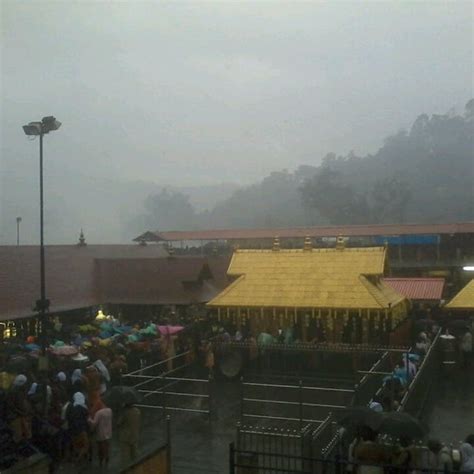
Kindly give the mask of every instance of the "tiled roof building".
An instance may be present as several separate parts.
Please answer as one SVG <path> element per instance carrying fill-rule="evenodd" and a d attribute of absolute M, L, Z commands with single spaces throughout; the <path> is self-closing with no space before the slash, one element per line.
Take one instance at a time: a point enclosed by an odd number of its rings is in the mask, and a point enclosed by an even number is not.
<path fill-rule="evenodd" d="M 225 257 L 170 257 L 162 247 L 155 245 L 134 245 L 54 245 L 45 247 L 46 267 L 46 295 L 50 302 L 50 314 L 110 303 L 127 304 L 172 304 L 183 305 L 207 301 L 217 294 L 228 282 L 225 272 L 229 260 Z M 0 321 L 28 318 L 35 315 L 33 308 L 40 294 L 39 246 L 0 246 Z"/>

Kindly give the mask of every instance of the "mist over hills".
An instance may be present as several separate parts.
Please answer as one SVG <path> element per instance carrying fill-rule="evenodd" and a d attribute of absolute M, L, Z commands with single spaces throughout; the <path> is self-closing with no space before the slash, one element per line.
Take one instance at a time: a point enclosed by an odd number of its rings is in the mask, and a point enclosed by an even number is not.
<path fill-rule="evenodd" d="M 382 147 L 374 154 L 359 157 L 352 153 L 341 157 L 329 152 L 324 158 L 314 156 L 314 162 L 299 166 L 296 170 L 275 171 L 261 181 L 249 186 L 226 183 L 204 186 L 165 186 L 154 183 L 151 175 L 149 181 L 129 181 L 113 177 L 104 178 L 53 163 L 45 164 L 45 238 L 47 243 L 76 243 L 82 227 L 89 243 L 126 243 L 145 230 L 163 230 L 242 227 L 274 227 L 334 224 L 474 221 L 474 100 L 470 100 L 463 111 L 430 116 L 423 114 L 415 119 L 409 130 L 402 130 L 386 138 Z M 0 244 L 16 243 L 16 217 L 21 215 L 21 243 L 28 244 L 38 243 L 39 210 L 37 169 L 31 167 L 31 163 L 21 162 L 15 169 L 15 173 L 2 183 L 2 210 L 0 222 Z"/>

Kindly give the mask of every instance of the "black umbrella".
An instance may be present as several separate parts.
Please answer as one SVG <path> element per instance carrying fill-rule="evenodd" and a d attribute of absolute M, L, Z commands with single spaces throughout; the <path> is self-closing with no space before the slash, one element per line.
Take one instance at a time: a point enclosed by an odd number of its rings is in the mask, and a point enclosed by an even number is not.
<path fill-rule="evenodd" d="M 375 430 L 381 433 L 396 437 L 405 436 L 414 439 L 418 439 L 422 438 L 426 435 L 427 431 L 420 421 L 407 413 L 399 412 L 391 412 L 382 414 L 380 423 Z"/>
<path fill-rule="evenodd" d="M 115 386 L 110 389 L 105 395 L 104 400 L 107 405 L 113 409 L 119 409 L 126 405 L 130 405 L 140 403 L 142 399 L 142 397 L 138 391 L 132 387 L 122 386 Z"/>
<path fill-rule="evenodd" d="M 455 320 L 448 320 L 444 322 L 447 327 L 454 330 L 465 330 L 470 327 L 469 326 L 469 322 L 465 320 L 462 320 L 459 319 Z"/>
<path fill-rule="evenodd" d="M 370 428 L 374 430 L 379 426 L 382 420 L 382 414 L 374 411 L 368 407 L 362 406 L 355 407 L 350 407 L 345 410 L 342 417 L 339 421 L 339 425 L 346 427 L 368 426 Z"/>
<path fill-rule="evenodd" d="M 24 356 L 12 356 L 7 362 L 5 366 L 6 371 L 10 373 L 17 374 L 27 371 L 31 368 L 31 360 Z"/>

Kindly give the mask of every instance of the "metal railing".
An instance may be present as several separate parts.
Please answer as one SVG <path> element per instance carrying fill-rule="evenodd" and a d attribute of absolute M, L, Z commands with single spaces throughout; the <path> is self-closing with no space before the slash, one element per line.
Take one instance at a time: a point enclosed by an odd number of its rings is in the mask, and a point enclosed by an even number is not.
<path fill-rule="evenodd" d="M 439 369 L 441 365 L 440 337 L 443 330 L 440 329 L 433 340 L 415 376 L 408 387 L 403 397 L 397 410 L 406 412 L 418 418 L 423 411 L 431 389 L 437 375 L 439 375 Z"/>
<path fill-rule="evenodd" d="M 180 374 L 193 363 L 184 363 L 166 371 L 160 371 L 164 367 L 169 368 L 170 364 L 187 356 L 190 352 L 186 352 L 126 374 L 122 375 L 122 383 L 134 388 L 143 395 L 143 402 L 137 405 L 142 408 L 159 409 L 163 411 L 163 417 L 166 417 L 168 411 L 193 413 L 206 415 L 211 418 L 211 396 L 209 386 L 209 379 L 187 377 Z M 146 376 L 147 371 L 152 373 Z"/>
<path fill-rule="evenodd" d="M 344 409 L 351 404 L 355 391 L 351 389 L 314 386 L 305 386 L 301 380 L 297 385 L 246 382 L 241 378 L 241 423 L 248 419 L 257 419 L 278 422 L 280 426 L 295 427 L 296 425 L 301 429 L 308 423 L 322 423 L 328 416 L 330 412 Z M 316 392 L 317 393 L 318 403 L 313 402 Z"/>
<path fill-rule="evenodd" d="M 166 440 L 163 444 L 142 456 L 138 460 L 133 462 L 129 465 L 120 471 L 120 474 L 140 474 L 144 472 L 152 472 L 155 474 L 171 474 L 172 470 L 171 453 L 171 420 L 169 414 L 166 418 Z"/>
<path fill-rule="evenodd" d="M 302 456 L 296 453 L 282 452 L 278 448 L 271 450 L 264 450 L 259 445 L 253 448 L 243 449 L 232 442 L 229 447 L 229 474 L 276 474 L 280 473 L 305 474 L 342 474 L 348 472 L 357 472 L 363 467 L 372 467 L 371 471 L 386 474 L 397 472 L 399 473 L 415 471 L 421 474 L 448 474 L 459 472 L 454 470 L 450 471 L 446 465 L 444 469 L 430 469 L 430 461 L 427 456 L 418 458 L 407 466 L 399 465 L 390 463 L 393 447 L 386 445 L 384 457 L 388 460 L 383 464 L 357 463 L 349 462 L 338 457 L 334 459 L 325 459 L 314 456 Z M 427 452 L 426 448 L 420 447 L 420 452 Z"/>

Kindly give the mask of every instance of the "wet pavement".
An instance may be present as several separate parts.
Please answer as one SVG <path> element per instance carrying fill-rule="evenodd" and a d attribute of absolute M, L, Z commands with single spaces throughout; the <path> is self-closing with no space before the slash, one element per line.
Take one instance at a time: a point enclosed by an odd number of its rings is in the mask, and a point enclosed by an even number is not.
<path fill-rule="evenodd" d="M 433 385 L 432 392 L 423 417 L 430 430 L 429 436 L 438 439 L 444 443 L 458 445 L 460 441 L 465 439 L 468 434 L 474 433 L 474 365 L 467 369 L 464 369 L 458 366 L 454 367 L 451 372 L 445 373 L 440 371 L 439 376 Z"/>

